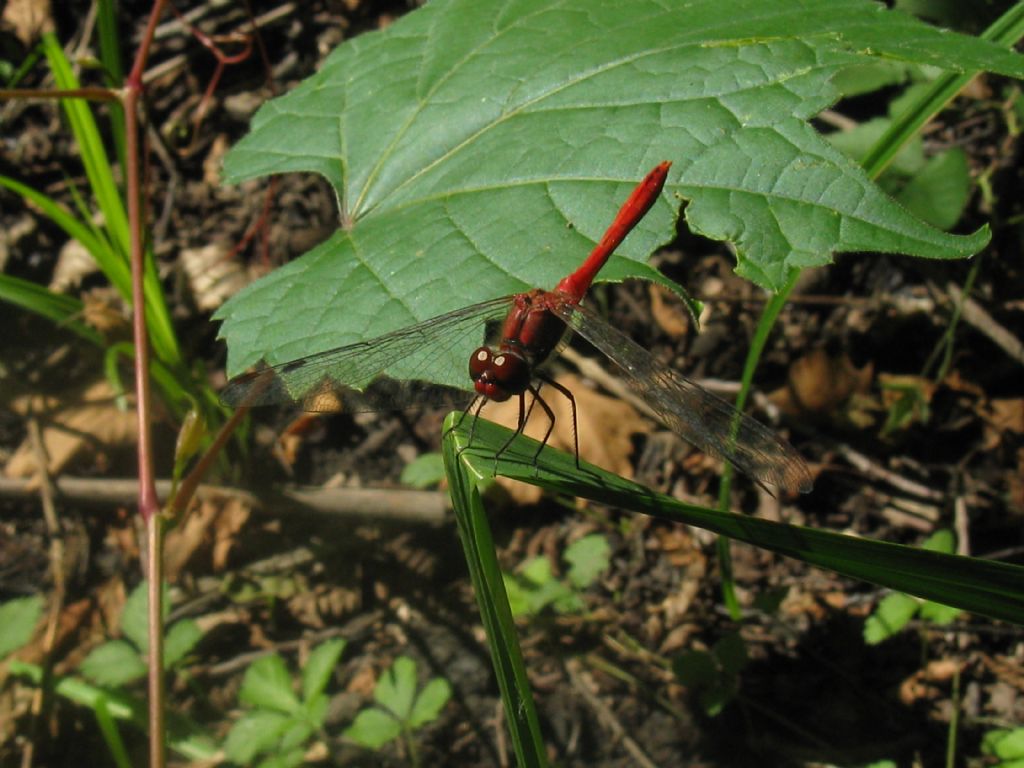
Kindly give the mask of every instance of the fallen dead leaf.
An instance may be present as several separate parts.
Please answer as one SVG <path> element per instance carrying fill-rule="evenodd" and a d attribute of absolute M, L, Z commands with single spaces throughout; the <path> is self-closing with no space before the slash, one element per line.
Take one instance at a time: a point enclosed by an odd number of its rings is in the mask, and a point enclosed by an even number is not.
<path fill-rule="evenodd" d="M 804 413 L 822 416 L 832 415 L 844 405 L 853 394 L 868 392 L 873 376 L 873 365 L 869 363 L 858 370 L 846 354 L 831 355 L 823 349 L 816 349 L 794 362 L 790 368 L 787 385 L 770 394 L 769 398 L 785 414 L 795 416 Z"/>
<path fill-rule="evenodd" d="M 674 339 L 682 338 L 688 331 L 690 324 L 690 316 L 677 297 L 661 286 L 651 283 L 648 290 L 652 315 L 658 326 L 668 335 Z M 666 301 L 666 296 L 674 297 L 672 301 Z"/>
<path fill-rule="evenodd" d="M 576 399 L 579 434 L 580 458 L 609 471 L 627 477 L 631 476 L 632 434 L 650 432 L 650 425 L 629 405 L 621 400 L 603 395 L 589 388 L 577 376 L 566 374 L 555 378 L 557 382 L 571 391 Z M 570 453 L 574 451 L 572 410 L 568 399 L 549 388 L 542 393 L 554 413 L 555 421 L 548 445 Z M 514 429 L 517 423 L 519 410 L 517 397 L 503 403 L 490 403 L 483 411 L 484 417 Z M 499 478 L 499 482 L 516 502 L 523 505 L 537 503 L 543 492 L 537 487 Z M 538 405 L 533 409 L 524 432 L 531 437 L 540 440 L 550 423 L 546 415 Z"/>
<path fill-rule="evenodd" d="M 985 391 L 975 382 L 965 378 L 961 374 L 958 370 L 952 369 L 943 380 L 942 384 L 949 389 L 958 392 L 966 394 L 979 398 L 985 398 Z"/>
<path fill-rule="evenodd" d="M 226 567 L 229 553 L 237 543 L 237 535 L 251 516 L 251 508 L 245 499 L 237 496 L 206 494 L 202 500 L 194 504 L 180 525 L 172 529 L 166 536 L 164 557 L 167 579 L 173 583 L 180 574 L 199 553 L 209 558 L 209 566 L 213 572 L 222 572 Z"/>
<path fill-rule="evenodd" d="M 878 381 L 882 389 L 882 404 L 889 409 L 901 399 L 903 390 L 910 389 L 920 393 L 925 403 L 930 403 L 937 387 L 929 378 L 913 375 L 878 373 Z"/>
<path fill-rule="evenodd" d="M 1006 399 L 993 399 L 989 401 L 989 423 L 1000 432 L 1007 431 L 1018 433 L 1024 433 L 1024 398 L 1008 398 Z"/>
<path fill-rule="evenodd" d="M 92 255 L 80 241 L 71 238 L 60 249 L 49 287 L 50 290 L 59 293 L 66 293 L 69 289 L 78 287 L 84 278 L 98 271 L 98 266 Z"/>
<path fill-rule="evenodd" d="M 960 668 L 960 664 L 953 660 L 945 659 L 931 661 L 922 669 L 918 670 L 907 678 L 900 684 L 899 693 L 901 702 L 908 706 L 916 704 L 923 700 L 935 701 L 945 696 L 941 687 L 936 684 L 949 681 L 957 672 Z"/>
<path fill-rule="evenodd" d="M 26 46 L 32 46 L 44 32 L 55 32 L 50 0 L 8 0 L 3 10 L 2 19 L 3 25 L 11 28 L 18 39 Z"/>
<path fill-rule="evenodd" d="M 219 187 L 221 183 L 221 172 L 224 157 L 230 146 L 230 141 L 226 135 L 222 133 L 216 136 L 210 146 L 209 150 L 204 157 L 202 165 L 204 183 L 211 187 Z"/>
<path fill-rule="evenodd" d="M 129 319 L 125 311 L 124 303 L 113 288 L 96 288 L 82 293 L 83 308 L 82 316 L 86 324 L 108 337 L 128 337 L 130 329 Z"/>
<path fill-rule="evenodd" d="M 377 680 L 377 676 L 373 668 L 369 663 L 361 666 L 359 670 L 352 675 L 346 688 L 347 691 L 359 694 L 368 698 L 372 696 Z"/>
<path fill-rule="evenodd" d="M 100 449 L 134 444 L 137 436 L 137 419 L 133 410 L 121 411 L 115 407 L 115 395 L 108 381 L 104 379 L 89 385 L 78 399 L 61 401 L 56 398 L 34 395 L 18 397 L 11 402 L 11 409 L 25 417 L 34 416 L 40 420 L 47 472 L 51 475 L 59 474 L 76 456 L 87 451 L 95 453 Z M 22 478 L 31 477 L 37 478 L 40 474 L 39 459 L 27 438 L 15 451 L 4 468 L 5 476 Z"/>
<path fill-rule="evenodd" d="M 181 251 L 181 262 L 197 307 L 204 311 L 211 311 L 219 307 L 225 300 L 239 291 L 249 283 L 249 277 L 239 262 L 231 258 L 228 246 L 223 243 L 215 242 L 199 248 L 185 249 Z"/>

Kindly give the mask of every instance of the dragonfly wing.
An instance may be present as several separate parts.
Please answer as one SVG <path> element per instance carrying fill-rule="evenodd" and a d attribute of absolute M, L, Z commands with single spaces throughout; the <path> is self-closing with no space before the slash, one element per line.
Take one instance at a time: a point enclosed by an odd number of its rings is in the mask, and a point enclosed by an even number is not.
<path fill-rule="evenodd" d="M 467 367 L 471 351 L 483 342 L 488 323 L 503 318 L 508 310 L 510 297 L 504 297 L 466 307 L 378 337 L 258 370 L 232 379 L 220 393 L 221 403 L 232 407 L 298 403 L 306 411 L 370 410 L 400 409 L 414 405 L 465 404 L 472 395 Z M 453 368 L 450 378 L 441 382 L 415 378 L 416 372 L 428 371 L 428 364 L 436 365 L 438 360 L 448 361 Z"/>
<path fill-rule="evenodd" d="M 620 368 L 630 388 L 644 400 L 672 430 L 705 452 L 728 461 L 738 469 L 759 481 L 789 491 L 808 492 L 812 486 L 811 476 L 805 462 L 792 446 L 773 431 L 657 360 L 648 352 L 589 309 L 564 301 L 552 307 L 552 311 L 563 319 L 571 329 L 596 347 Z"/>

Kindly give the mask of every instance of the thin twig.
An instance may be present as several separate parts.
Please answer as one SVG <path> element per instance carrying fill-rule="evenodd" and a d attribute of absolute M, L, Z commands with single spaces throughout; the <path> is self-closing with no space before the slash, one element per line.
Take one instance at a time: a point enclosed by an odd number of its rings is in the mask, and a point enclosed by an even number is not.
<path fill-rule="evenodd" d="M 1024 344 L 996 321 L 978 303 L 962 292 L 958 286 L 951 282 L 947 286 L 947 291 L 954 301 L 958 303 L 962 302 L 962 318 L 986 336 L 1018 363 L 1024 365 Z"/>
<path fill-rule="evenodd" d="M 44 518 L 50 542 L 50 564 L 54 586 L 53 596 L 49 609 L 42 647 L 43 682 L 34 692 L 31 709 L 33 719 L 31 726 L 33 735 L 22 754 L 22 768 L 30 768 L 34 758 L 34 745 L 39 742 L 36 737 L 49 709 L 49 697 L 53 661 L 52 654 L 66 591 L 64 575 L 64 551 L 63 540 L 54 502 L 54 491 L 48 469 L 49 462 L 38 421 L 34 416 L 28 419 L 28 432 L 32 450 L 36 458 L 41 481 L 37 484 Z"/>
<path fill-rule="evenodd" d="M 942 503 L 945 499 L 945 494 L 888 470 L 847 445 L 840 444 L 836 446 L 836 451 L 842 456 L 854 467 L 865 475 L 882 480 L 895 488 L 924 499 Z"/>
<path fill-rule="evenodd" d="M 436 527 L 446 523 L 450 506 L 449 496 L 443 492 L 399 489 L 297 487 L 287 487 L 259 497 L 246 490 L 222 486 L 199 484 L 192 494 L 199 499 L 238 498 L 256 510 L 266 509 L 281 517 L 300 512 L 360 520 L 380 524 L 388 523 Z M 58 498 L 77 504 L 105 506 L 129 504 L 138 497 L 138 480 L 129 478 L 95 478 L 61 477 L 53 481 Z M 0 498 L 31 498 L 39 490 L 31 479 L 0 477 Z M 172 487 L 171 480 L 157 480 L 156 485 L 158 499 L 168 500 Z"/>
<path fill-rule="evenodd" d="M 612 733 L 614 739 L 620 742 L 636 765 L 646 768 L 657 768 L 657 764 L 648 757 L 636 740 L 629 736 L 625 728 L 621 722 L 606 704 L 597 697 L 591 688 L 592 682 L 582 670 L 579 660 L 569 660 L 566 664 L 566 668 L 574 689 L 578 691 L 587 705 L 591 707 L 596 713 L 600 722 Z"/>

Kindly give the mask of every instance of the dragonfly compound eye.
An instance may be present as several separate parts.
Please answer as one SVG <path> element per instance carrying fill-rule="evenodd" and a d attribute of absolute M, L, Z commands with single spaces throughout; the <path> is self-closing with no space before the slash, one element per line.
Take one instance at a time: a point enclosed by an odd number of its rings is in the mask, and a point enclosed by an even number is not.
<path fill-rule="evenodd" d="M 474 351 L 469 360 L 469 371 L 471 379 L 475 382 L 479 380 L 490 368 L 493 355 L 490 349 L 486 347 L 481 347 Z"/>
<path fill-rule="evenodd" d="M 525 391 L 529 385 L 531 376 L 530 366 L 526 359 L 517 355 L 504 352 L 493 357 L 487 378 L 502 386 L 509 394 L 519 394 Z"/>

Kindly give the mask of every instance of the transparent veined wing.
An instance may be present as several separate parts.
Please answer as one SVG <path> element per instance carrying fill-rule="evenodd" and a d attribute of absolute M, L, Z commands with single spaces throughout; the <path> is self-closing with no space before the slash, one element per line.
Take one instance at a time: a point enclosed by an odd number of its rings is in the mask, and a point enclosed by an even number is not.
<path fill-rule="evenodd" d="M 494 322 L 504 318 L 513 297 L 502 297 L 473 305 L 373 338 L 258 370 L 232 379 L 219 394 L 221 402 L 230 407 L 296 404 L 308 411 L 323 412 L 343 410 L 396 410 L 418 405 L 465 405 L 472 397 L 472 384 L 468 372 L 469 356 L 485 339 Z M 416 377 L 440 356 L 449 359 L 454 369 L 450 378 L 442 383 Z"/>

